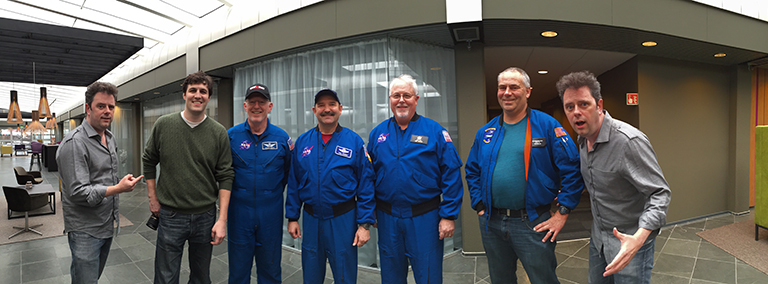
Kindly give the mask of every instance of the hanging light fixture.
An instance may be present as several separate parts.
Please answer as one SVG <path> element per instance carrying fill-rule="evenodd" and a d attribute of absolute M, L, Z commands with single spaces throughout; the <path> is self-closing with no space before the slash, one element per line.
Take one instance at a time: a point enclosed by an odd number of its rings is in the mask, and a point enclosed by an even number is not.
<path fill-rule="evenodd" d="M 46 132 L 46 128 L 39 121 L 39 115 L 38 111 L 37 111 L 32 110 L 32 121 L 24 130 L 25 134 L 40 133 Z"/>
<path fill-rule="evenodd" d="M 38 109 L 40 118 L 41 117 L 51 117 L 51 114 L 47 98 L 47 91 L 46 87 L 41 87 L 40 90 L 40 98 L 39 105 Z"/>
<path fill-rule="evenodd" d="M 52 113 L 50 118 L 48 118 L 45 127 L 47 129 L 56 129 L 57 127 L 57 122 L 55 118 L 55 113 Z"/>
<path fill-rule="evenodd" d="M 10 90 L 11 97 L 11 101 L 8 112 L 7 123 L 18 123 L 22 122 L 22 118 L 20 110 L 18 103 L 18 95 L 17 91 L 13 90 L 11 92 Z"/>

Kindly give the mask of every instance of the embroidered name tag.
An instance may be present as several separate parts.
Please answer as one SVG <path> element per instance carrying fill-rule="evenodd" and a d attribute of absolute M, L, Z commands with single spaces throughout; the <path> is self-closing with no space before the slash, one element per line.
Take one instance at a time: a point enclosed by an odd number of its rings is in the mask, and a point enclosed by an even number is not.
<path fill-rule="evenodd" d="M 415 143 L 423 144 L 426 145 L 429 137 L 425 136 L 417 135 L 412 135 L 410 141 L 410 142 Z"/>
<path fill-rule="evenodd" d="M 264 141 L 266 142 L 262 142 L 262 150 L 277 150 L 278 148 L 278 143 L 275 141 Z"/>
<path fill-rule="evenodd" d="M 335 150 L 335 154 L 339 156 L 351 159 L 352 157 L 352 151 L 351 149 L 339 146 L 336 146 Z"/>
<path fill-rule="evenodd" d="M 546 145 L 546 138 L 533 138 L 532 140 L 531 147 L 545 147 Z"/>

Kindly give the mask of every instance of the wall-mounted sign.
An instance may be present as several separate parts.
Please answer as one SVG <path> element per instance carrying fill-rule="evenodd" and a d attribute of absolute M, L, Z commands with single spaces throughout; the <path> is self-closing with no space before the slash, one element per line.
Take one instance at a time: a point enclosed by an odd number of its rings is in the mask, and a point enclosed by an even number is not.
<path fill-rule="evenodd" d="M 638 94 L 636 93 L 627 93 L 626 96 L 626 104 L 629 105 L 638 105 Z"/>

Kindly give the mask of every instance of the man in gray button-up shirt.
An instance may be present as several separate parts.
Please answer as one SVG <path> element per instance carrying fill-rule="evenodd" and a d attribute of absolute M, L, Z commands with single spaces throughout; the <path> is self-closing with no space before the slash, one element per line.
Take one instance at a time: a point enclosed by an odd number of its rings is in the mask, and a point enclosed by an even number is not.
<path fill-rule="evenodd" d="M 655 238 L 666 221 L 666 214 L 671 196 L 670 188 L 664 177 L 652 147 L 646 135 L 629 124 L 612 118 L 603 107 L 599 83 L 592 73 L 583 70 L 563 76 L 557 84 L 559 94 L 563 102 L 565 113 L 578 137 L 582 176 L 591 199 L 591 207 L 593 218 L 592 233 L 589 250 L 589 283 L 650 283 Z"/>
<path fill-rule="evenodd" d="M 118 180 L 118 160 L 115 141 L 111 132 L 107 130 L 113 118 L 117 89 L 112 83 L 95 82 L 87 88 L 85 101 L 86 117 L 82 124 L 64 137 L 56 155 L 63 187 L 62 199 L 65 228 L 68 238 L 72 259 L 70 270 L 71 283 L 97 283 L 105 265 L 114 233 L 114 222 L 118 222 L 118 193 L 132 191 L 137 183 L 143 176 L 135 177 L 129 174 Z"/>

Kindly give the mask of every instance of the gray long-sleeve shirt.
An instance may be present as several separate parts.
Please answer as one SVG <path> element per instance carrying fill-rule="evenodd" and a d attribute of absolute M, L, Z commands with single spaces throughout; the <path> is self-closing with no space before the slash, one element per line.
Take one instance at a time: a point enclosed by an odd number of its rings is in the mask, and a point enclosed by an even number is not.
<path fill-rule="evenodd" d="M 83 232 L 97 238 L 108 238 L 114 235 L 113 221 L 118 220 L 118 195 L 105 196 L 108 187 L 118 183 L 118 161 L 116 144 L 110 131 L 105 131 L 107 146 L 101 144 L 101 138 L 94 128 L 85 119 L 83 123 L 65 136 L 56 153 L 56 159 L 58 164 L 63 187 L 62 200 L 65 228 L 65 232 L 74 231 Z"/>
<path fill-rule="evenodd" d="M 646 243 L 655 238 L 662 226 L 666 224 L 666 214 L 671 197 L 670 187 L 664 177 L 648 138 L 640 131 L 627 123 L 613 119 L 605 110 L 605 116 L 592 150 L 588 150 L 585 137 L 578 138 L 582 175 L 587 189 L 590 195 L 593 220 L 591 241 L 600 249 L 604 244 L 613 247 L 620 247 L 620 241 L 611 233 L 614 226 L 623 234 L 634 234 L 640 227 L 654 231 L 647 239 Z"/>

